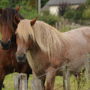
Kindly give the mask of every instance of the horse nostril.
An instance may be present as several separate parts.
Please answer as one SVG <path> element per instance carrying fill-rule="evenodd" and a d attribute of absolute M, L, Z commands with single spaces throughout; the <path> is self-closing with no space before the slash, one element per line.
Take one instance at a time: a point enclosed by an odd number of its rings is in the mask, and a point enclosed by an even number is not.
<path fill-rule="evenodd" d="M 2 47 L 2 49 L 7 50 L 9 49 L 11 45 L 10 41 L 9 41 L 6 43 L 5 43 L 0 40 L 0 43 Z"/>
<path fill-rule="evenodd" d="M 18 59 L 21 60 L 24 58 L 24 55 L 20 56 L 18 56 Z"/>
<path fill-rule="evenodd" d="M 17 61 L 22 62 L 23 62 L 27 59 L 26 58 L 25 54 L 23 54 L 19 56 L 17 55 L 16 54 Z"/>

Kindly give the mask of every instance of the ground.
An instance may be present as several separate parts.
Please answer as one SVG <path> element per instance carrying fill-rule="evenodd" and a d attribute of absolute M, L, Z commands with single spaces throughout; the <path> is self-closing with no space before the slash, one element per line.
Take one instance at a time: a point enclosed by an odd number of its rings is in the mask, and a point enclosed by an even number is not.
<path fill-rule="evenodd" d="M 14 90 L 14 78 L 16 74 L 17 76 L 17 73 L 12 74 L 8 75 L 7 75 L 4 82 L 5 86 L 6 87 L 2 89 L 4 90 Z M 53 90 L 63 90 L 63 78 L 58 76 L 57 75 L 55 82 L 55 89 Z M 71 90 L 77 90 L 77 83 L 74 77 L 75 76 L 71 76 Z M 84 85 L 85 80 L 83 78 L 82 82 L 84 83 L 81 83 L 81 89 L 78 90 L 90 90 L 88 88 L 89 84 L 86 84 Z M 32 76 L 30 76 L 29 81 L 29 89 L 27 90 L 31 90 L 31 85 L 30 87 L 31 84 Z"/>

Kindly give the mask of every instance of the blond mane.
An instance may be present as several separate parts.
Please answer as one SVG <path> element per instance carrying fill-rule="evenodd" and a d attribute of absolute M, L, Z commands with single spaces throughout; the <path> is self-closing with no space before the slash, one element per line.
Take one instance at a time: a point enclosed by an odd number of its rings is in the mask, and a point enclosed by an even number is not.
<path fill-rule="evenodd" d="M 60 57 L 60 54 L 63 48 L 63 43 L 66 42 L 66 41 L 63 36 L 63 33 L 61 33 L 53 27 L 47 24 L 42 21 L 36 21 L 35 25 L 33 26 L 30 25 L 30 20 L 24 19 L 23 21 L 22 19 L 18 25 L 18 29 L 17 27 L 16 33 L 20 36 L 18 37 L 22 38 L 27 42 L 29 37 L 30 37 L 34 40 L 33 41 L 37 42 L 37 43 L 41 50 L 47 53 L 48 53 L 49 57 L 58 57 L 56 58 Z M 63 39 L 61 38 L 62 36 L 63 38 Z M 58 55 L 57 53 L 58 51 Z"/>

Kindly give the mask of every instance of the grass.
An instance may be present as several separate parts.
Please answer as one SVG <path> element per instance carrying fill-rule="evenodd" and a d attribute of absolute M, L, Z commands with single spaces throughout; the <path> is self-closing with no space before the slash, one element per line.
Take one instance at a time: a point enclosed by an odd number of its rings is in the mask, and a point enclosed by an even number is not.
<path fill-rule="evenodd" d="M 17 73 L 12 73 L 14 74 L 7 75 L 4 82 L 5 86 L 6 87 L 1 90 L 14 90 L 14 78 Z M 64 78 L 57 76 L 55 82 L 55 89 L 53 90 L 63 90 L 63 79 Z M 75 76 L 71 76 L 71 82 L 70 80 L 71 84 L 71 90 L 77 90 L 77 83 L 74 77 Z M 78 90 L 90 90 L 88 88 L 90 85 L 89 86 L 90 83 L 88 84 L 85 83 L 85 85 L 82 83 L 81 84 L 81 89 Z M 31 84 L 32 76 L 30 76 L 28 85 L 29 89 L 27 90 L 31 90 Z M 82 82 L 84 82 L 86 81 L 82 80 Z"/>

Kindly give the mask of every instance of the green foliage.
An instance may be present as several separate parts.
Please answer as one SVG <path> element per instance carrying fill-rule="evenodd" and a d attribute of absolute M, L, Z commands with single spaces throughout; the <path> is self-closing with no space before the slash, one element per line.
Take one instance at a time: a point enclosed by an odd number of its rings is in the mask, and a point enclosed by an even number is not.
<path fill-rule="evenodd" d="M 25 17 L 24 18 L 30 19 L 34 18 L 38 16 L 37 10 L 36 9 L 32 9 L 27 7 L 22 7 L 20 10 L 21 15 Z"/>
<path fill-rule="evenodd" d="M 50 0 L 41 0 L 41 7 L 42 7 Z"/>
<path fill-rule="evenodd" d="M 64 17 L 69 19 L 74 18 L 75 12 L 72 8 L 71 10 L 66 11 L 64 15 Z"/>
<path fill-rule="evenodd" d="M 37 0 L 28 0 L 29 7 L 30 6 L 33 8 L 37 8 Z"/>
<path fill-rule="evenodd" d="M 86 8 L 88 9 L 85 9 L 82 16 L 83 16 L 83 19 L 90 19 L 90 8 Z"/>
<path fill-rule="evenodd" d="M 90 0 L 87 0 L 86 3 L 88 5 L 90 5 Z"/>
<path fill-rule="evenodd" d="M 2 8 L 11 7 L 15 7 L 19 5 L 22 6 L 26 6 L 31 7 L 36 5 L 36 1 L 35 3 L 36 0 L 0 0 L 0 7 Z"/>
<path fill-rule="evenodd" d="M 38 17 L 38 19 L 44 21 L 49 24 L 54 25 L 56 25 L 54 24 L 60 20 L 60 17 L 52 15 L 51 15 L 47 12 L 45 12 L 39 15 L 40 14 L 38 14 L 36 9 L 26 8 L 28 7 L 23 7 L 20 9 L 20 14 L 21 12 L 22 16 L 24 16 L 24 18 L 31 19 Z"/>
<path fill-rule="evenodd" d="M 0 0 L 0 8 L 4 8 L 9 7 L 9 0 Z"/>
<path fill-rule="evenodd" d="M 60 20 L 60 17 L 53 15 L 49 14 L 48 12 L 44 12 L 43 15 L 39 16 L 40 18 L 39 19 L 46 22 L 47 23 L 51 25 L 56 25 L 54 24 Z"/>
<path fill-rule="evenodd" d="M 82 19 L 82 16 L 83 12 L 85 9 L 86 8 L 84 4 L 82 5 L 81 5 L 76 9 L 70 9 L 70 8 L 65 12 L 64 17 L 69 19 L 77 21 L 78 20 Z"/>
<path fill-rule="evenodd" d="M 59 30 L 62 32 L 66 32 L 72 29 L 71 28 L 69 25 L 65 25 Z"/>

